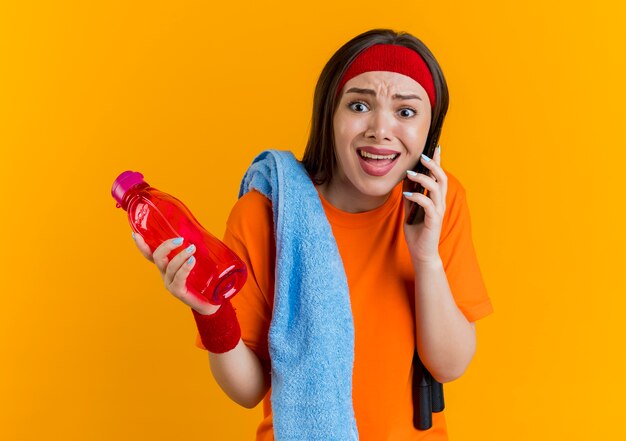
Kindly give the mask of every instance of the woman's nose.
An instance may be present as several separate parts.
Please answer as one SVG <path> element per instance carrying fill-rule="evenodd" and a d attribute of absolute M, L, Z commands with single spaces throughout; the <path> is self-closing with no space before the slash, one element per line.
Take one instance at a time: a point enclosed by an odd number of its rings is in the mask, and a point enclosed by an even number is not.
<path fill-rule="evenodd" d="M 393 116 L 388 112 L 379 110 L 377 111 L 371 112 L 371 116 L 368 122 L 368 127 L 366 137 L 373 137 L 377 140 L 392 140 L 392 132 L 394 123 Z"/>

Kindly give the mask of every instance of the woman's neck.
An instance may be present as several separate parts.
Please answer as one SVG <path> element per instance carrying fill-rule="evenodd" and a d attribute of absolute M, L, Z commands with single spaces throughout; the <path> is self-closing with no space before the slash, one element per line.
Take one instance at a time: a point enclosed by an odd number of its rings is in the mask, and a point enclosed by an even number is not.
<path fill-rule="evenodd" d="M 340 186 L 336 185 L 332 185 L 332 182 L 326 182 L 316 186 L 319 192 L 328 203 L 340 210 L 350 213 L 359 213 L 373 210 L 383 205 L 388 199 L 391 193 L 386 194 L 379 196 L 366 195 L 360 192 L 351 185 Z"/>

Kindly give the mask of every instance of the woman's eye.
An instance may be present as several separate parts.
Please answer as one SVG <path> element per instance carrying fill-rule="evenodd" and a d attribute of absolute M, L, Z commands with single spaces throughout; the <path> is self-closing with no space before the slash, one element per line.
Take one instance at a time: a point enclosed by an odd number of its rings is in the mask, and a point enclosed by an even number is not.
<path fill-rule="evenodd" d="M 367 110 L 367 106 L 365 103 L 359 102 L 352 102 L 348 104 L 349 108 L 350 108 L 355 111 L 361 113 Z"/>
<path fill-rule="evenodd" d="M 410 108 L 405 108 L 400 110 L 400 113 L 402 117 L 408 118 L 415 115 L 416 113 L 416 111 Z"/>

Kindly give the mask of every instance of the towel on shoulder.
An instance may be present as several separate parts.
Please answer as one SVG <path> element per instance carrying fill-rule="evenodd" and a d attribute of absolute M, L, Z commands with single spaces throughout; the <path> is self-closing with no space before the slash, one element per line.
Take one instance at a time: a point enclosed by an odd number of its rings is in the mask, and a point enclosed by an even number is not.
<path fill-rule="evenodd" d="M 271 375 L 272 388 L 271 399 L 275 440 L 282 441 L 324 440 L 329 441 L 357 441 L 358 434 L 352 401 L 352 372 L 354 361 L 354 327 L 346 275 L 332 231 L 317 192 L 303 165 L 288 151 L 266 150 L 256 157 L 244 176 L 240 187 L 239 198 L 254 188 L 272 201 L 276 246 L 276 264 L 274 306 L 269 332 L 269 350 L 272 368 Z"/>

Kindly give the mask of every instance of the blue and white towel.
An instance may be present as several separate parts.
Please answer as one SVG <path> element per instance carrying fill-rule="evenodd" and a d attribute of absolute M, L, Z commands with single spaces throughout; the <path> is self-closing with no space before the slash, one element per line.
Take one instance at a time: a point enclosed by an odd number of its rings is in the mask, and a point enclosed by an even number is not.
<path fill-rule="evenodd" d="M 354 360 L 354 327 L 346 275 L 331 228 L 316 190 L 303 165 L 289 151 L 267 150 L 256 157 L 244 176 L 240 187 L 239 198 L 254 188 L 272 201 L 276 246 L 276 276 L 273 315 L 269 331 L 269 351 L 271 359 L 271 400 L 273 415 L 274 436 L 277 441 L 357 441 L 358 434 L 352 401 L 352 372 Z"/>

